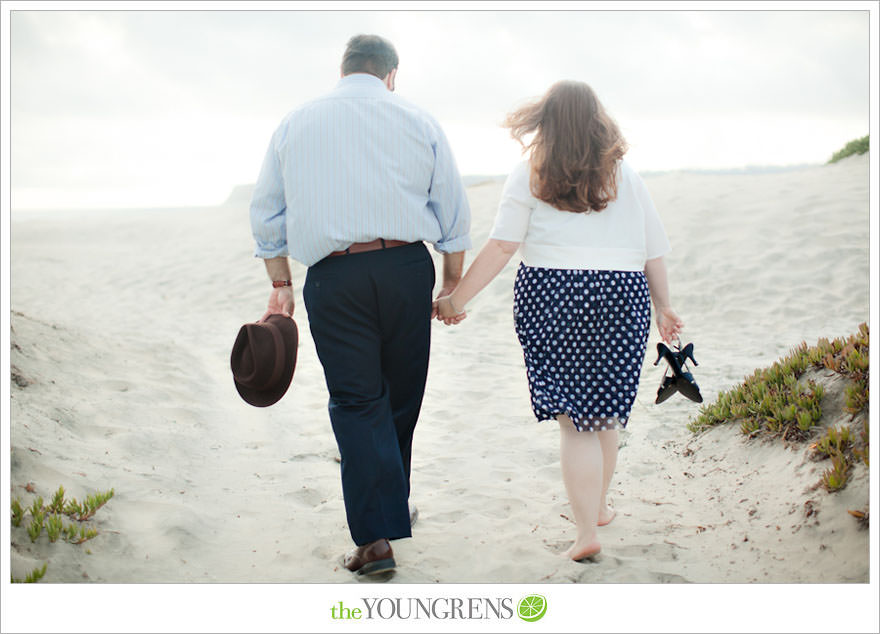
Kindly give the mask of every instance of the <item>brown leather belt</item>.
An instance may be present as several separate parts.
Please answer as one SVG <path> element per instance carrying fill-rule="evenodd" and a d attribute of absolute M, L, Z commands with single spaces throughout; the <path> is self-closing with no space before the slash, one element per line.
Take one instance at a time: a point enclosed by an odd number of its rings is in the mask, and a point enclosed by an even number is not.
<path fill-rule="evenodd" d="M 354 254 L 408 245 L 412 243 L 398 240 L 387 240 L 380 238 L 373 241 L 364 243 L 355 243 L 343 251 L 336 251 L 331 253 L 328 257 L 333 257 L 345 255 Z"/>

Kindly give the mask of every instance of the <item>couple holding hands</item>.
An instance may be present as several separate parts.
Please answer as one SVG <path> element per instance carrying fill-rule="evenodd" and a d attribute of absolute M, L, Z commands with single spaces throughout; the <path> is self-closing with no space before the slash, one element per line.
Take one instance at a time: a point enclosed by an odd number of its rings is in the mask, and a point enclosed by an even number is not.
<path fill-rule="evenodd" d="M 684 326 L 670 305 L 664 255 L 671 247 L 644 183 L 623 158 L 628 146 L 588 84 L 574 81 L 557 82 L 541 98 L 510 113 L 504 123 L 528 155 L 507 177 L 490 237 L 463 276 L 464 251 L 469 248 L 470 211 L 461 179 L 442 129 L 429 114 L 394 94 L 398 63 L 396 50 L 385 38 L 360 34 L 347 42 L 337 88 L 289 113 L 274 133 L 255 188 L 250 211 L 257 256 L 264 259 L 274 286 L 262 324 L 291 324 L 294 310 L 289 256 L 309 267 L 303 291 L 311 331 L 329 390 L 329 416 L 341 455 L 341 476 L 348 525 L 356 547 L 343 558 L 345 567 L 359 575 L 385 573 L 396 567 L 390 540 L 410 537 L 414 513 L 409 503 L 412 439 L 426 385 L 432 316 L 451 326 L 465 319 L 467 304 L 519 253 L 513 311 L 516 332 L 523 351 L 535 419 L 559 421 L 562 475 L 578 532 L 566 556 L 578 561 L 600 552 L 597 529 L 615 516 L 605 499 L 617 458 L 618 430 L 626 425 L 636 395 L 650 327 L 652 300 L 660 337 L 670 342 Z M 434 301 L 435 269 L 425 242 L 443 254 L 443 286 Z"/>

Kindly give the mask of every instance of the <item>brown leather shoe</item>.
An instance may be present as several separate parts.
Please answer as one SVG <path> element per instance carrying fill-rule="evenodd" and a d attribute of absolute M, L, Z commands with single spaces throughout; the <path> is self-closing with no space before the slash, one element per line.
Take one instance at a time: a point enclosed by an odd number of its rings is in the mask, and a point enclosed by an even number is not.
<path fill-rule="evenodd" d="M 393 570 L 396 566 L 390 544 L 387 539 L 380 539 L 365 545 L 357 547 L 345 555 L 344 566 L 349 570 L 359 575 L 372 575 Z"/>

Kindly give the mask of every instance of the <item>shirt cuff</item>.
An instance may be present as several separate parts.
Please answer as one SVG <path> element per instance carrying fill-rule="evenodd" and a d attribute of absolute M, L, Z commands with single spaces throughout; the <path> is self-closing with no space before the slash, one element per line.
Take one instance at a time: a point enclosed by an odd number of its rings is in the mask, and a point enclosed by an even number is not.
<path fill-rule="evenodd" d="M 288 246 L 286 242 L 271 244 L 258 244 L 254 253 L 255 258 L 269 259 L 277 257 L 287 256 L 289 255 Z"/>
<path fill-rule="evenodd" d="M 472 247 L 471 241 L 469 236 L 462 236 L 457 238 L 439 242 L 434 245 L 435 250 L 440 253 L 447 254 L 456 253 L 468 250 Z"/>

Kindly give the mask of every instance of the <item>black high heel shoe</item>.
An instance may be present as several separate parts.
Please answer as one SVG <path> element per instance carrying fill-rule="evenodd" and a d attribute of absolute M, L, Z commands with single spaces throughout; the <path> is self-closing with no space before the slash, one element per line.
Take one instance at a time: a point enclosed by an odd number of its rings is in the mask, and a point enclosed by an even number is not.
<path fill-rule="evenodd" d="M 693 346 L 692 342 L 681 348 L 680 339 L 675 353 L 662 343 L 657 343 L 658 358 L 654 365 L 658 365 L 661 358 L 665 358 L 673 372 L 673 376 L 669 376 L 665 373 L 655 401 L 658 404 L 666 400 L 677 391 L 690 400 L 699 403 L 703 401 L 699 388 L 691 372 L 686 369 L 686 364 L 688 357 L 695 366 L 699 365 L 696 361 L 693 354 Z"/>
<path fill-rule="evenodd" d="M 679 391 L 687 398 L 698 403 L 702 403 L 703 399 L 700 393 L 699 387 L 693 377 L 692 373 L 686 369 L 686 361 L 689 357 L 695 367 L 699 365 L 695 360 L 693 353 L 693 344 L 689 343 L 676 354 L 679 365 L 679 372 L 676 377 L 676 384 Z"/>
<path fill-rule="evenodd" d="M 674 365 L 674 359 L 670 360 L 672 357 L 672 353 L 662 342 L 657 344 L 658 357 L 654 364 L 656 367 L 662 358 L 666 357 L 670 364 L 664 372 L 664 376 L 658 389 L 655 404 L 660 404 L 672 396 L 678 389 L 676 375 L 668 376 L 668 369 Z"/>

